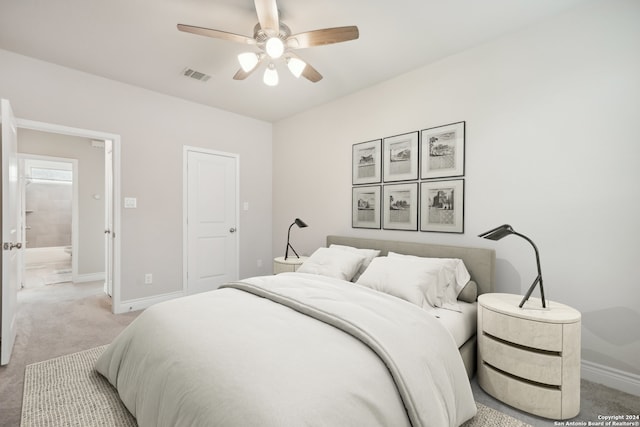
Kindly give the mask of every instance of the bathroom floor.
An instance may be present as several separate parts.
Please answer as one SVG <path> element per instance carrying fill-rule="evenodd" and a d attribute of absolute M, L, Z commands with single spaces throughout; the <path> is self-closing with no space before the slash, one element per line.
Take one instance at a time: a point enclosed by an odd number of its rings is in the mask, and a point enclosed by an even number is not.
<path fill-rule="evenodd" d="M 23 282 L 23 288 L 35 288 L 48 285 L 68 282 L 72 282 L 72 275 L 71 254 L 65 251 L 65 247 L 52 247 L 48 248 L 27 248 L 25 251 L 25 276 Z"/>

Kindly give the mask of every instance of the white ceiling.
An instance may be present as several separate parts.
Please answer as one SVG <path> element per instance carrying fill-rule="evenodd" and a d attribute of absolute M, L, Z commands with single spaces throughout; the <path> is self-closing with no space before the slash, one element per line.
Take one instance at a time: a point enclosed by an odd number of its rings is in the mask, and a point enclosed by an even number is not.
<path fill-rule="evenodd" d="M 263 120 L 273 122 L 335 99 L 527 26 L 575 6 L 585 0 L 278 0 L 280 19 L 296 33 L 328 27 L 358 25 L 360 32 L 359 40 L 296 51 L 325 77 L 318 83 L 295 79 L 283 65 L 279 66 L 280 85 L 268 88 L 262 81 L 262 71 L 257 71 L 243 82 L 231 79 L 239 67 L 235 56 L 250 49 L 240 44 L 180 32 L 175 28 L 178 23 L 205 27 L 250 36 L 257 21 L 253 0 L 0 0 L 0 48 L 86 72 Z M 212 75 L 211 79 L 205 83 L 181 76 L 185 66 Z"/>

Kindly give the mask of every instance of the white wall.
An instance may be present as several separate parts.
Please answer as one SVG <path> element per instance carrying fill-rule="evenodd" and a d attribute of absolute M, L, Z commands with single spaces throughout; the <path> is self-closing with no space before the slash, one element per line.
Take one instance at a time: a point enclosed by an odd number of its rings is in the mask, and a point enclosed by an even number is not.
<path fill-rule="evenodd" d="M 530 245 L 514 236 L 494 243 L 475 236 L 505 222 L 534 240 L 539 247 L 547 297 L 573 306 L 583 313 L 582 358 L 599 366 L 621 370 L 640 388 L 640 285 L 636 269 L 640 258 L 640 191 L 640 143 L 640 2 L 633 0 L 595 2 L 527 29 L 414 71 L 355 94 L 274 124 L 274 256 L 284 252 L 287 227 L 298 216 L 311 227 L 292 230 L 294 247 L 307 254 L 323 244 L 326 235 L 335 233 L 356 236 L 496 248 L 497 252 L 497 291 L 524 294 L 535 276 L 535 259 Z M 466 165 L 465 230 L 464 235 L 433 233 L 351 229 L 351 144 L 464 120 L 466 124 Z"/>
<path fill-rule="evenodd" d="M 87 275 L 104 274 L 104 218 L 105 214 L 104 201 L 104 149 L 92 148 L 90 139 L 74 136 L 49 133 L 25 129 L 18 129 L 18 152 L 32 154 L 66 158 L 78 160 L 78 176 L 74 177 L 78 182 L 78 253 L 73 255 L 78 257 L 78 275 Z M 93 195 L 99 195 L 100 199 L 95 199 Z"/>
<path fill-rule="evenodd" d="M 138 209 L 122 209 L 122 270 L 121 297 L 123 301 L 180 291 L 182 287 L 182 146 L 187 145 L 240 154 L 240 200 L 250 202 L 250 211 L 240 211 L 240 277 L 270 273 L 272 208 L 271 203 L 271 142 L 272 128 L 271 124 L 193 103 L 0 50 L 0 96 L 11 101 L 15 113 L 18 118 L 121 135 L 121 196 L 138 198 Z M 144 273 L 153 273 L 154 285 L 144 285 Z M 263 260 L 263 267 L 257 268 L 257 259 Z"/>

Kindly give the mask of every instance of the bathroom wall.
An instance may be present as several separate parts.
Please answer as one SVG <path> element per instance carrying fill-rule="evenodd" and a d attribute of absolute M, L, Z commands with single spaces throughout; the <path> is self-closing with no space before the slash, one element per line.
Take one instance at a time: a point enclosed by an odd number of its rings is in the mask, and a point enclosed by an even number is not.
<path fill-rule="evenodd" d="M 38 180 L 30 183 L 25 187 L 26 231 L 26 248 L 36 248 L 66 246 L 71 246 L 72 202 L 72 187 L 71 182 L 42 181 Z"/>

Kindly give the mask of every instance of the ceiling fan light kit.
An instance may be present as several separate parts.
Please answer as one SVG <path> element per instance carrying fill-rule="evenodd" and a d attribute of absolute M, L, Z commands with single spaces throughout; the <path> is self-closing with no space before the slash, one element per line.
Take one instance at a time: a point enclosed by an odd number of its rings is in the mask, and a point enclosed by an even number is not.
<path fill-rule="evenodd" d="M 250 72 L 256 67 L 259 62 L 260 58 L 259 54 L 252 52 L 246 52 L 238 55 L 238 60 L 240 64 L 242 69 L 246 72 Z"/>
<path fill-rule="evenodd" d="M 270 37 L 265 44 L 265 49 L 268 55 L 273 59 L 277 59 L 281 57 L 284 52 L 284 44 L 282 40 L 278 37 Z"/>
<path fill-rule="evenodd" d="M 232 78 L 236 80 L 244 80 L 258 67 L 269 59 L 262 81 L 269 86 L 276 86 L 280 80 L 273 61 L 282 59 L 287 65 L 292 74 L 297 78 L 301 76 L 314 83 L 322 79 L 322 75 L 318 71 L 295 54 L 293 50 L 354 40 L 359 38 L 359 29 L 355 26 L 328 28 L 300 33 L 292 35 L 288 26 L 279 21 L 278 10 L 276 0 L 253 0 L 259 22 L 254 28 L 253 38 L 218 30 L 181 24 L 177 25 L 178 30 L 204 36 L 256 46 L 261 52 L 246 52 L 237 56 L 241 67 Z"/>
<path fill-rule="evenodd" d="M 292 74 L 297 78 L 299 78 L 302 74 L 307 64 L 303 61 L 301 59 L 292 57 L 288 57 L 287 60 L 287 65 Z"/>
<path fill-rule="evenodd" d="M 273 63 L 270 63 L 265 71 L 263 78 L 263 81 L 266 85 L 271 86 L 277 86 L 279 82 L 279 77 L 277 72 Z"/>

